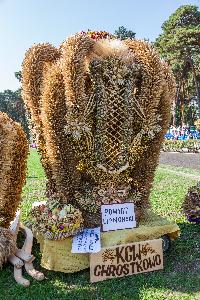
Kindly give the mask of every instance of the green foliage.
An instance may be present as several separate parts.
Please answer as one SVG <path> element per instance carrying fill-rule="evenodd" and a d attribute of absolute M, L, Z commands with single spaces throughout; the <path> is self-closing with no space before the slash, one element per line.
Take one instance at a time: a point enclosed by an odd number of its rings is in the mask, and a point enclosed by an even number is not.
<path fill-rule="evenodd" d="M 188 55 L 188 49 L 193 57 L 200 54 L 200 13 L 197 6 L 190 5 L 186 5 L 179 8 L 170 16 L 168 20 L 164 22 L 162 26 L 163 32 L 156 40 L 155 45 L 158 49 L 161 54 L 170 64 L 175 72 L 182 72 L 185 65 L 185 60 Z"/>
<path fill-rule="evenodd" d="M 15 76 L 21 83 L 22 77 L 21 71 L 17 71 L 19 72 L 15 72 Z"/>
<path fill-rule="evenodd" d="M 154 46 L 157 48 L 161 55 L 171 66 L 177 81 L 177 94 L 178 106 L 181 102 L 183 107 L 183 102 L 189 101 L 195 96 L 197 100 L 199 113 L 200 113 L 200 12 L 197 6 L 191 5 L 184 5 L 177 9 L 162 26 L 163 32 L 156 40 Z M 181 112 L 183 115 L 183 108 Z"/>
<path fill-rule="evenodd" d="M 193 105 L 187 100 L 184 105 L 184 122 L 189 126 L 193 126 L 198 117 L 197 114 L 197 106 Z M 182 118 L 181 111 L 179 103 L 176 106 L 176 126 L 181 126 L 182 124 L 181 120 Z"/>
<path fill-rule="evenodd" d="M 26 112 L 24 105 L 24 103 L 21 96 L 21 89 L 20 89 L 16 91 L 8 90 L 3 91 L 5 92 L 0 92 L 0 111 L 7 113 L 13 120 L 20 123 L 27 135 L 28 137 L 29 135 L 28 123 L 27 119 Z"/>
<path fill-rule="evenodd" d="M 137 33 L 132 32 L 134 31 L 128 30 L 123 26 L 120 26 L 116 31 L 115 29 L 114 35 L 118 38 L 122 40 L 124 40 L 128 38 L 130 39 L 134 39 L 135 38 L 135 34 Z"/>
<path fill-rule="evenodd" d="M 0 92 L 0 111 L 7 113 L 13 120 L 21 124 L 22 127 L 26 133 L 28 138 L 29 138 L 29 133 L 28 120 L 26 110 L 21 95 L 21 89 L 19 89 L 15 91 L 9 90 L 4 90 L 4 92 Z M 15 76 L 21 83 L 22 77 L 21 71 L 17 72 L 15 72 Z"/>
<path fill-rule="evenodd" d="M 162 147 L 163 151 L 170 152 L 170 151 L 177 152 L 182 152 L 184 148 L 185 149 L 188 149 L 188 152 L 198 152 L 200 149 L 200 140 L 187 140 L 183 141 L 179 140 L 165 140 Z"/>

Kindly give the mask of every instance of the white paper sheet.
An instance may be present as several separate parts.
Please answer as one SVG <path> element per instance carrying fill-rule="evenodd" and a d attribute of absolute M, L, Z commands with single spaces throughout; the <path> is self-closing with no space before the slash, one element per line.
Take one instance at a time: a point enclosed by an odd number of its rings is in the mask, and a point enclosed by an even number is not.
<path fill-rule="evenodd" d="M 96 253 L 100 251 L 101 250 L 100 231 L 100 227 L 96 228 L 88 229 L 85 229 L 79 234 L 73 237 L 72 246 L 72 253 Z"/>
<path fill-rule="evenodd" d="M 135 215 L 134 208 L 134 204 L 132 203 L 124 203 L 122 204 L 101 205 L 102 223 L 103 232 L 104 231 L 108 231 L 122 229 L 130 229 L 136 227 Z"/>

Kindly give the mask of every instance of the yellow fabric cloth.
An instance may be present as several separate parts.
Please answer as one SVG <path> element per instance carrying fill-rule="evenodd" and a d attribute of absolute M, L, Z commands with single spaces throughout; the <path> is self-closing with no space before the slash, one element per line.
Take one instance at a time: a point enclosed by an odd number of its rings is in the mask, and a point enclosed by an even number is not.
<path fill-rule="evenodd" d="M 144 240 L 149 240 L 159 238 L 163 235 L 168 234 L 171 240 L 176 239 L 180 234 L 180 230 L 177 224 L 159 216 L 149 212 L 145 219 L 141 221 L 139 227 L 133 229 L 129 229 L 106 232 L 101 232 L 101 243 L 102 247 L 108 247 L 123 244 L 136 242 Z M 75 254 L 71 253 L 72 241 L 72 236 L 64 240 L 52 240 L 44 239 L 39 233 L 35 233 L 35 236 L 40 244 L 40 249 L 42 254 L 41 265 L 45 268 L 49 270 L 60 271 L 66 273 L 70 273 L 79 271 L 84 269 L 89 268 L 89 254 Z"/>

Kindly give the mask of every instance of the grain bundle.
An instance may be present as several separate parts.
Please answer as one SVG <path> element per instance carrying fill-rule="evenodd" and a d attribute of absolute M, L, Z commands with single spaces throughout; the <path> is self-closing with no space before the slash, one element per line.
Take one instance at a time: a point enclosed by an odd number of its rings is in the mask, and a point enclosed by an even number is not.
<path fill-rule="evenodd" d="M 0 226 L 8 228 L 10 224 L 10 222 L 14 219 L 16 211 L 21 201 L 22 188 L 25 182 L 26 174 L 26 161 L 28 153 L 28 146 L 26 137 L 24 132 L 19 124 L 13 121 L 4 113 L 0 113 Z"/>
<path fill-rule="evenodd" d="M 10 222 L 14 219 L 17 209 L 21 201 L 22 188 L 25 182 L 26 172 L 26 163 L 28 151 L 28 147 L 27 140 L 25 134 L 20 125 L 16 123 L 12 120 L 4 113 L 0 112 L 0 268 L 2 267 L 3 263 L 5 263 L 10 255 L 14 253 L 16 246 L 15 238 L 8 228 L 10 226 Z"/>

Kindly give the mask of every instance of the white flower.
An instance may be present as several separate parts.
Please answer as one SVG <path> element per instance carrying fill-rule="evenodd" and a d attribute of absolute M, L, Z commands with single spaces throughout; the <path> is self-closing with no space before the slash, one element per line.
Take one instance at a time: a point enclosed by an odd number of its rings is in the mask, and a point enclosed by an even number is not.
<path fill-rule="evenodd" d="M 62 218 L 64 218 L 66 216 L 66 212 L 65 209 L 62 209 L 59 213 L 59 217 Z"/>

